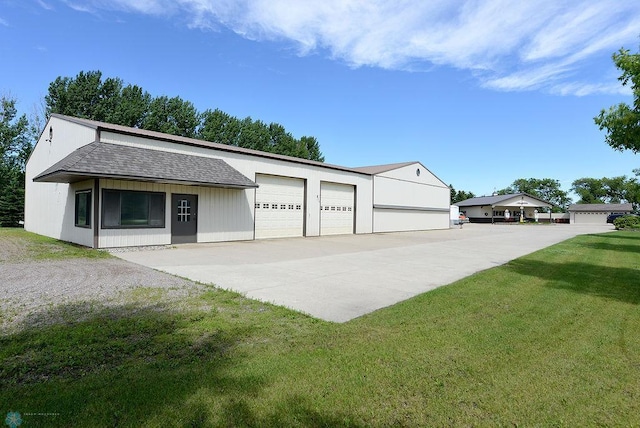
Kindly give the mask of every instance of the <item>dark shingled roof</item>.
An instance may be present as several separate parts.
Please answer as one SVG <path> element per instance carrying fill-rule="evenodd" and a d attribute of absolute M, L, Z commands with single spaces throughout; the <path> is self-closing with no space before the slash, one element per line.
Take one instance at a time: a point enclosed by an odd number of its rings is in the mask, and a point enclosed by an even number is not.
<path fill-rule="evenodd" d="M 222 160 L 211 158 L 107 143 L 95 142 L 78 149 L 34 178 L 37 182 L 59 182 L 70 183 L 92 178 L 130 179 L 151 182 L 234 188 L 256 188 L 258 185 Z"/>
<path fill-rule="evenodd" d="M 126 135 L 137 136 L 143 138 L 147 138 L 195 147 L 201 147 L 228 152 L 237 153 L 290 162 L 362 174 L 366 174 L 356 169 L 300 158 L 272 153 L 201 140 L 135 128 L 69 116 L 54 113 L 50 116 L 56 118 L 91 128 L 100 131 L 106 131 Z"/>
<path fill-rule="evenodd" d="M 517 193 L 515 194 L 497 195 L 476 197 L 455 203 L 454 205 L 461 207 L 472 206 L 485 206 L 494 205 L 507 200 L 520 196 L 526 196 L 540 201 L 551 206 L 552 204 L 534 196 L 530 195 L 526 193 Z"/>
<path fill-rule="evenodd" d="M 613 204 L 602 204 L 574 204 L 569 206 L 568 211 L 581 212 L 630 212 L 634 209 L 631 203 Z"/>

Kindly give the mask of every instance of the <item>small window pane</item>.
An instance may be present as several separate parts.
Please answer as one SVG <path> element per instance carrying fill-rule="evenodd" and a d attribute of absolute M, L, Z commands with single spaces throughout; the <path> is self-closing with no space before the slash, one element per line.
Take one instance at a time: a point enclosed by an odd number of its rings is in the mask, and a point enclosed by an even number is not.
<path fill-rule="evenodd" d="M 77 192 L 75 196 L 75 225 L 79 227 L 89 227 L 91 224 L 91 191 L 84 191 L 80 192 Z"/>
<path fill-rule="evenodd" d="M 103 193 L 103 200 L 102 204 L 103 208 L 102 221 L 103 227 L 116 227 L 120 226 L 120 192 L 116 191 L 109 191 L 105 190 Z"/>
<path fill-rule="evenodd" d="M 163 227 L 165 223 L 165 199 L 164 194 L 158 193 L 149 194 L 149 226 L 156 227 Z"/>

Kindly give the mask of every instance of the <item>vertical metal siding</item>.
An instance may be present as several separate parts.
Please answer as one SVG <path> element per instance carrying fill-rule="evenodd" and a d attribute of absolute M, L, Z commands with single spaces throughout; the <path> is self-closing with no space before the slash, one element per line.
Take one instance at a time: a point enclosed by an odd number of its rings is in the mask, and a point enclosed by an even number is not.
<path fill-rule="evenodd" d="M 449 212 L 408 211 L 406 210 L 374 209 L 374 232 L 381 232 L 414 231 L 420 230 L 449 229 Z"/>
<path fill-rule="evenodd" d="M 253 238 L 253 218 L 249 203 L 250 191 L 244 190 L 174 185 L 115 180 L 101 180 L 101 188 L 162 192 L 166 193 L 165 206 L 165 228 L 115 229 L 100 229 L 100 247 L 118 247 L 152 245 L 167 245 L 171 243 L 171 217 L 172 211 L 171 194 L 176 193 L 198 195 L 198 223 L 197 242 L 211 242 L 241 240 L 249 240 Z"/>
<path fill-rule="evenodd" d="M 33 183 L 33 178 L 75 150 L 94 141 L 95 137 L 95 130 L 87 127 L 51 117 L 48 121 L 43 134 L 39 139 L 27 163 L 25 173 L 25 229 L 35 233 L 84 245 L 93 246 L 85 240 L 84 233 L 74 230 L 75 193 L 67 183 Z M 50 127 L 53 128 L 53 141 L 48 141 Z"/>
<path fill-rule="evenodd" d="M 306 180 L 306 200 L 305 236 L 320 236 L 320 213 L 319 209 L 320 193 L 320 181 L 343 183 L 356 186 L 356 204 L 358 208 L 356 212 L 355 227 L 356 233 L 372 233 L 373 206 L 372 193 L 373 178 L 367 175 L 286 161 L 266 158 L 245 154 L 222 151 L 201 147 L 196 147 L 109 132 L 102 132 L 101 140 L 107 142 L 151 149 L 216 158 L 223 160 L 249 178 L 253 178 L 258 174 L 262 174 L 301 178 Z M 246 200 L 250 208 L 252 218 L 255 213 L 253 196 L 248 196 Z M 235 231 L 232 235 L 238 235 Z"/>

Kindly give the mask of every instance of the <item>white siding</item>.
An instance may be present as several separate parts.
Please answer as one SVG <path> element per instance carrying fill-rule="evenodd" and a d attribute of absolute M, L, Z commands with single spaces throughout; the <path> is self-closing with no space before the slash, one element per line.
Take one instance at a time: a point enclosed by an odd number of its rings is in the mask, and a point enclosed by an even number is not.
<path fill-rule="evenodd" d="M 419 230 L 446 229 L 450 227 L 449 220 L 449 212 L 440 212 L 418 211 L 405 210 L 383 209 L 374 209 L 374 232 L 381 232 L 412 231 Z"/>
<path fill-rule="evenodd" d="M 442 229 L 449 227 L 450 196 L 450 188 L 419 163 L 414 164 L 379 174 L 374 177 L 374 191 L 373 232 L 379 232 Z"/>
<path fill-rule="evenodd" d="M 372 176 L 311 165 L 239 153 L 228 152 L 220 150 L 189 146 L 175 143 L 119 134 L 111 132 L 102 132 L 101 141 L 138 147 L 163 150 L 176 153 L 189 154 L 222 159 L 247 177 L 254 180 L 257 174 L 282 176 L 299 178 L 306 180 L 306 203 L 305 236 L 320 236 L 320 181 L 343 183 L 355 186 L 357 198 L 356 206 L 364 208 L 356 210 L 356 233 L 372 233 Z M 253 198 L 249 202 L 254 215 Z"/>
<path fill-rule="evenodd" d="M 381 173 L 376 175 L 383 177 L 392 178 L 398 180 L 413 182 L 440 187 L 449 187 L 423 165 L 417 161 L 416 163 Z"/>
<path fill-rule="evenodd" d="M 67 198 L 67 206 L 70 208 L 71 214 L 70 218 L 65 218 L 62 235 L 64 240 L 89 247 L 93 247 L 94 243 L 93 234 L 95 225 L 94 212 L 94 205 L 96 197 L 94 187 L 94 179 L 71 184 L 69 190 Z M 76 191 L 84 191 L 86 190 L 91 190 L 91 207 L 89 211 L 91 227 L 89 228 L 75 226 L 75 195 Z"/>
<path fill-rule="evenodd" d="M 93 228 L 101 225 L 92 218 L 92 229 L 74 227 L 75 194 L 77 190 L 93 189 L 93 180 L 72 185 L 53 183 L 33 183 L 33 178 L 78 148 L 95 141 L 98 136 L 102 142 L 222 159 L 250 179 L 262 176 L 296 177 L 304 184 L 303 200 L 304 236 L 318 236 L 321 232 L 321 217 L 322 183 L 339 183 L 353 192 L 353 218 L 355 233 L 368 233 L 379 231 L 419 230 L 448 227 L 449 188 L 419 162 L 374 176 L 334 168 L 248 154 L 227 151 L 223 148 L 206 148 L 101 130 L 99 137 L 92 127 L 52 117 L 27 164 L 26 229 L 41 234 L 86 245 L 93 245 Z M 156 229 L 99 229 L 98 246 L 109 247 L 169 244 L 171 240 L 171 193 L 198 194 L 198 217 L 197 242 L 249 240 L 254 238 L 256 189 L 240 190 L 101 179 L 98 194 L 92 193 L 92 200 L 99 200 L 103 188 L 161 192 L 166 194 L 165 227 Z M 48 142 L 49 126 L 53 127 L 53 142 Z M 331 233 L 325 217 L 323 233 Z M 346 222 L 340 230 L 348 230 Z"/>
<path fill-rule="evenodd" d="M 25 229 L 29 231 L 54 238 L 91 246 L 92 242 L 87 240 L 87 228 L 74 228 L 75 188 L 71 189 L 68 183 L 35 183 L 32 179 L 80 147 L 95 141 L 96 137 L 95 130 L 52 117 L 48 122 L 43 133 L 40 137 L 26 165 L 25 196 Z M 48 141 L 50 127 L 53 131 L 52 141 Z M 87 187 L 86 182 L 79 185 Z"/>
<path fill-rule="evenodd" d="M 116 180 L 101 180 L 101 189 L 111 189 L 162 192 L 166 193 L 165 206 L 165 228 L 107 229 L 100 229 L 99 247 L 117 247 L 155 245 L 167 245 L 171 243 L 171 216 L 172 212 L 171 197 L 173 193 L 198 195 L 198 223 L 197 242 L 212 242 L 242 240 L 253 240 L 253 218 L 249 200 L 253 198 L 252 191 L 246 190 L 211 188 L 177 185 L 172 185 Z"/>
<path fill-rule="evenodd" d="M 427 208 L 436 208 L 449 210 L 450 192 L 449 188 L 410 182 L 376 176 L 374 182 L 375 195 L 374 204 L 381 205 L 398 207 Z"/>

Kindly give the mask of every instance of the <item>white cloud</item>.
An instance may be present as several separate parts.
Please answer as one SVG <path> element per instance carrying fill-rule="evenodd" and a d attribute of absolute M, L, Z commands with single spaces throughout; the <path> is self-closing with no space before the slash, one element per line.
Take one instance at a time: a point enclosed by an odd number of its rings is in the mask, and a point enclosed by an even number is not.
<path fill-rule="evenodd" d="M 8 28 L 9 25 L 7 21 L 0 17 L 0 25 L 5 26 L 7 26 Z"/>
<path fill-rule="evenodd" d="M 619 94 L 627 96 L 633 95 L 630 88 L 622 86 L 617 81 L 614 83 L 597 83 L 571 82 L 555 85 L 550 87 L 550 92 L 559 95 L 564 95 L 585 96 L 595 94 Z"/>
<path fill-rule="evenodd" d="M 54 7 L 50 4 L 42 0 L 37 0 L 37 2 L 40 6 L 41 7 L 46 10 L 54 10 Z"/>
<path fill-rule="evenodd" d="M 586 79 L 591 61 L 600 61 L 622 46 L 632 48 L 636 45 L 640 31 L 640 3 L 605 0 L 586 2 L 579 0 L 531 0 L 516 2 L 509 0 L 424 1 L 420 0 L 177 0 L 88 0 L 81 5 L 68 3 L 70 7 L 90 9 L 107 9 L 170 17 L 180 16 L 190 27 L 210 29 L 226 27 L 244 37 L 259 41 L 285 41 L 297 47 L 301 55 L 321 51 L 354 67 L 371 66 L 392 69 L 411 69 L 416 63 L 445 66 L 472 70 L 483 86 L 501 90 L 526 90 L 537 89 L 562 94 L 581 94 L 614 90 L 611 81 L 596 81 L 576 84 L 572 79 Z"/>

